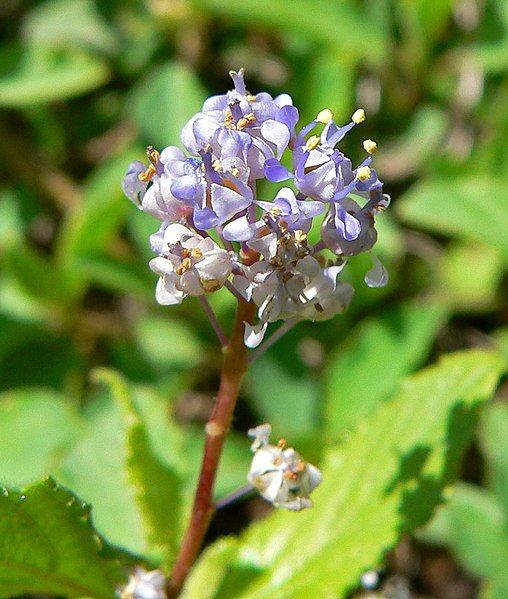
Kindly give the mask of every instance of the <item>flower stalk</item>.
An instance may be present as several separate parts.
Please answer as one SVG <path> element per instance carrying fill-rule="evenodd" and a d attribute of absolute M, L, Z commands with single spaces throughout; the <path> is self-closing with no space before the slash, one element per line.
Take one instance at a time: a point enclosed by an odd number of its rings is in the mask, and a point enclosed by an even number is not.
<path fill-rule="evenodd" d="M 247 370 L 247 349 L 244 343 L 244 322 L 251 323 L 254 316 L 255 305 L 242 300 L 238 304 L 235 324 L 229 343 L 225 349 L 219 390 L 212 414 L 205 428 L 205 444 L 200 473 L 189 524 L 186 532 L 169 581 L 168 596 L 173 598 L 177 596 L 200 550 L 212 516 L 215 510 L 215 505 L 212 498 L 214 484 L 225 439 L 230 427 L 242 380 Z"/>

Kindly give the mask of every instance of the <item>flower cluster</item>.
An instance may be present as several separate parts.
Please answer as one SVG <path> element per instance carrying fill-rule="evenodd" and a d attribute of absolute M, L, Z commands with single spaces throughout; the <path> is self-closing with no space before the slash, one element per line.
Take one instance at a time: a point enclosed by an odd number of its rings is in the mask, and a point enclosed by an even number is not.
<path fill-rule="evenodd" d="M 257 304 L 258 323 L 247 327 L 245 338 L 249 348 L 259 345 L 269 322 L 288 319 L 325 320 L 347 309 L 353 295 L 353 288 L 339 278 L 349 258 L 372 249 L 376 241 L 375 216 L 389 205 L 390 198 L 382 192 L 382 184 L 371 164 L 377 145 L 371 139 L 364 142 L 365 158 L 356 168 L 338 147 L 348 131 L 365 119 L 365 112 L 359 108 L 344 127 L 337 125 L 330 110 L 325 109 L 297 132 L 299 114 L 290 97 L 284 94 L 273 98 L 267 93 L 252 94 L 247 91 L 242 70 L 230 73 L 235 89 L 206 100 L 201 111 L 184 126 L 180 139 L 188 154 L 175 147 L 168 147 L 159 152 L 150 146 L 147 150 L 149 165 L 138 162 L 130 164 L 122 184 L 125 194 L 140 208 L 162 221 L 159 231 L 151 236 L 152 249 L 158 256 L 149 263 L 159 278 L 156 295 L 158 302 L 165 305 L 178 304 L 188 295 L 202 296 L 225 286 L 238 296 Z M 387 274 L 377 257 L 372 255 L 373 267 L 365 276 L 365 282 L 373 288 L 387 283 Z M 273 199 L 257 197 L 256 184 L 261 178 L 284 184 Z M 310 229 L 318 241 L 311 244 L 309 236 Z"/>
<path fill-rule="evenodd" d="M 286 447 L 286 442 L 283 438 L 275 445 L 268 444 L 271 431 L 270 424 L 264 424 L 248 431 L 248 435 L 254 439 L 251 448 L 254 454 L 250 470 L 247 479 L 259 492 L 261 496 L 275 506 L 297 511 L 307 508 L 312 507 L 313 503 L 309 495 L 322 481 L 321 472 L 313 465 L 303 460 L 299 453 L 292 448 Z"/>

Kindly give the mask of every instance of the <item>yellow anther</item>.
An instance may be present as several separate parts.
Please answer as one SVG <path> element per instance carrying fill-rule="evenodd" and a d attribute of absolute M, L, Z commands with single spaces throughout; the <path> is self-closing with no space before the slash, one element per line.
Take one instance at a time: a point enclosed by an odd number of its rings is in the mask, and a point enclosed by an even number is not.
<path fill-rule="evenodd" d="M 284 438 L 280 438 L 277 444 L 277 446 L 278 448 L 283 449 L 285 448 L 287 444 L 287 440 Z"/>
<path fill-rule="evenodd" d="M 377 150 L 377 146 L 376 142 L 370 139 L 368 139 L 363 142 L 363 146 L 366 152 L 370 154 L 374 154 Z"/>
<path fill-rule="evenodd" d="M 235 167 L 232 167 L 230 171 L 233 176 L 233 177 L 238 178 L 238 177 L 240 173 L 239 169 Z"/>
<path fill-rule="evenodd" d="M 234 122 L 232 111 L 228 108 L 227 108 L 225 113 L 224 120 L 224 125 L 228 128 L 234 128 Z"/>
<path fill-rule="evenodd" d="M 159 160 L 160 155 L 159 152 L 152 145 L 148 145 L 150 146 L 147 146 L 146 153 L 150 161 L 154 166 Z"/>
<path fill-rule="evenodd" d="M 302 230 L 299 229 L 294 231 L 294 236 L 296 243 L 301 244 L 305 244 L 307 241 L 307 234 Z"/>
<path fill-rule="evenodd" d="M 277 206 L 273 206 L 269 211 L 272 216 L 274 217 L 278 217 L 282 215 L 282 210 Z"/>
<path fill-rule="evenodd" d="M 250 102 L 256 102 L 257 100 L 257 96 L 249 93 L 246 96 L 247 101 Z"/>
<path fill-rule="evenodd" d="M 365 181 L 369 179 L 370 178 L 372 173 L 371 169 L 367 166 L 364 166 L 359 168 L 358 167 L 356 175 L 357 179 L 361 181 Z"/>
<path fill-rule="evenodd" d="M 357 124 L 361 123 L 361 122 L 365 121 L 366 117 L 366 115 L 364 109 L 360 108 L 359 107 L 353 114 L 351 118 L 354 123 Z"/>
<path fill-rule="evenodd" d="M 212 162 L 212 168 L 217 172 L 221 172 L 223 169 L 220 160 L 216 159 L 215 158 Z"/>
<path fill-rule="evenodd" d="M 138 175 L 138 179 L 143 182 L 148 182 L 155 174 L 156 176 L 156 170 L 154 165 L 150 164 L 145 172 L 141 173 Z"/>
<path fill-rule="evenodd" d="M 248 113 L 238 120 L 237 124 L 236 125 L 237 130 L 242 130 L 249 125 L 255 123 L 256 119 L 255 115 L 252 113 Z"/>
<path fill-rule="evenodd" d="M 186 257 L 181 262 L 180 266 L 178 266 L 175 270 L 176 274 L 180 275 L 179 276 L 183 275 L 186 271 L 190 269 L 192 265 L 190 258 Z"/>
<path fill-rule="evenodd" d="M 308 150 L 312 150 L 316 148 L 319 144 L 320 143 L 320 139 L 317 135 L 313 135 L 308 139 L 306 143 L 306 147 Z"/>
<path fill-rule="evenodd" d="M 329 123 L 333 118 L 333 114 L 330 109 L 326 108 L 319 112 L 315 120 L 320 123 L 325 124 Z"/>
<path fill-rule="evenodd" d="M 192 248 L 190 252 L 191 257 L 197 258 L 201 258 L 203 254 L 200 248 Z"/>

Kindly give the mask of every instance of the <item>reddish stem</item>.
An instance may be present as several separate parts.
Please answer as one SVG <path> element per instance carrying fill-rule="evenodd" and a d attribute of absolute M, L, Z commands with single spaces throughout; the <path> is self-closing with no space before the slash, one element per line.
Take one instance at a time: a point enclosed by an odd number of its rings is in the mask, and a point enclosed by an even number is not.
<path fill-rule="evenodd" d="M 214 409 L 205 429 L 206 434 L 204 451 L 199 479 L 190 521 L 174 566 L 169 584 L 168 594 L 171 598 L 178 596 L 186 577 L 198 554 L 215 508 L 212 497 L 214 483 L 225 439 L 231 423 L 242 380 L 247 368 L 247 350 L 244 344 L 244 322 L 252 322 L 255 306 L 242 300 L 238 304 L 235 326 L 228 345 L 225 349 L 220 385 Z"/>

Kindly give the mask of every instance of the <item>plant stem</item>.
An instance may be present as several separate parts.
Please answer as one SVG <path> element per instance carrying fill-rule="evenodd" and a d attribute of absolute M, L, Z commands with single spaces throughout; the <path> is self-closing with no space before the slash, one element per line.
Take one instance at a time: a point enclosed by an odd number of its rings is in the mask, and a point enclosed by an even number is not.
<path fill-rule="evenodd" d="M 243 377 L 247 369 L 247 350 L 244 344 L 244 322 L 252 322 L 255 306 L 242 300 L 238 304 L 235 324 L 229 343 L 225 349 L 220 385 L 215 405 L 210 419 L 205 428 L 205 445 L 200 474 L 189 525 L 186 532 L 168 584 L 168 597 L 177 597 L 185 579 L 197 556 L 201 547 L 215 508 L 212 497 L 214 483 L 225 439 L 231 423 L 235 406 Z"/>
<path fill-rule="evenodd" d="M 229 341 L 220 324 L 213 310 L 205 296 L 201 295 L 199 299 L 204 311 L 208 318 L 212 327 L 216 334 L 222 347 L 226 347 L 228 345 Z"/>

